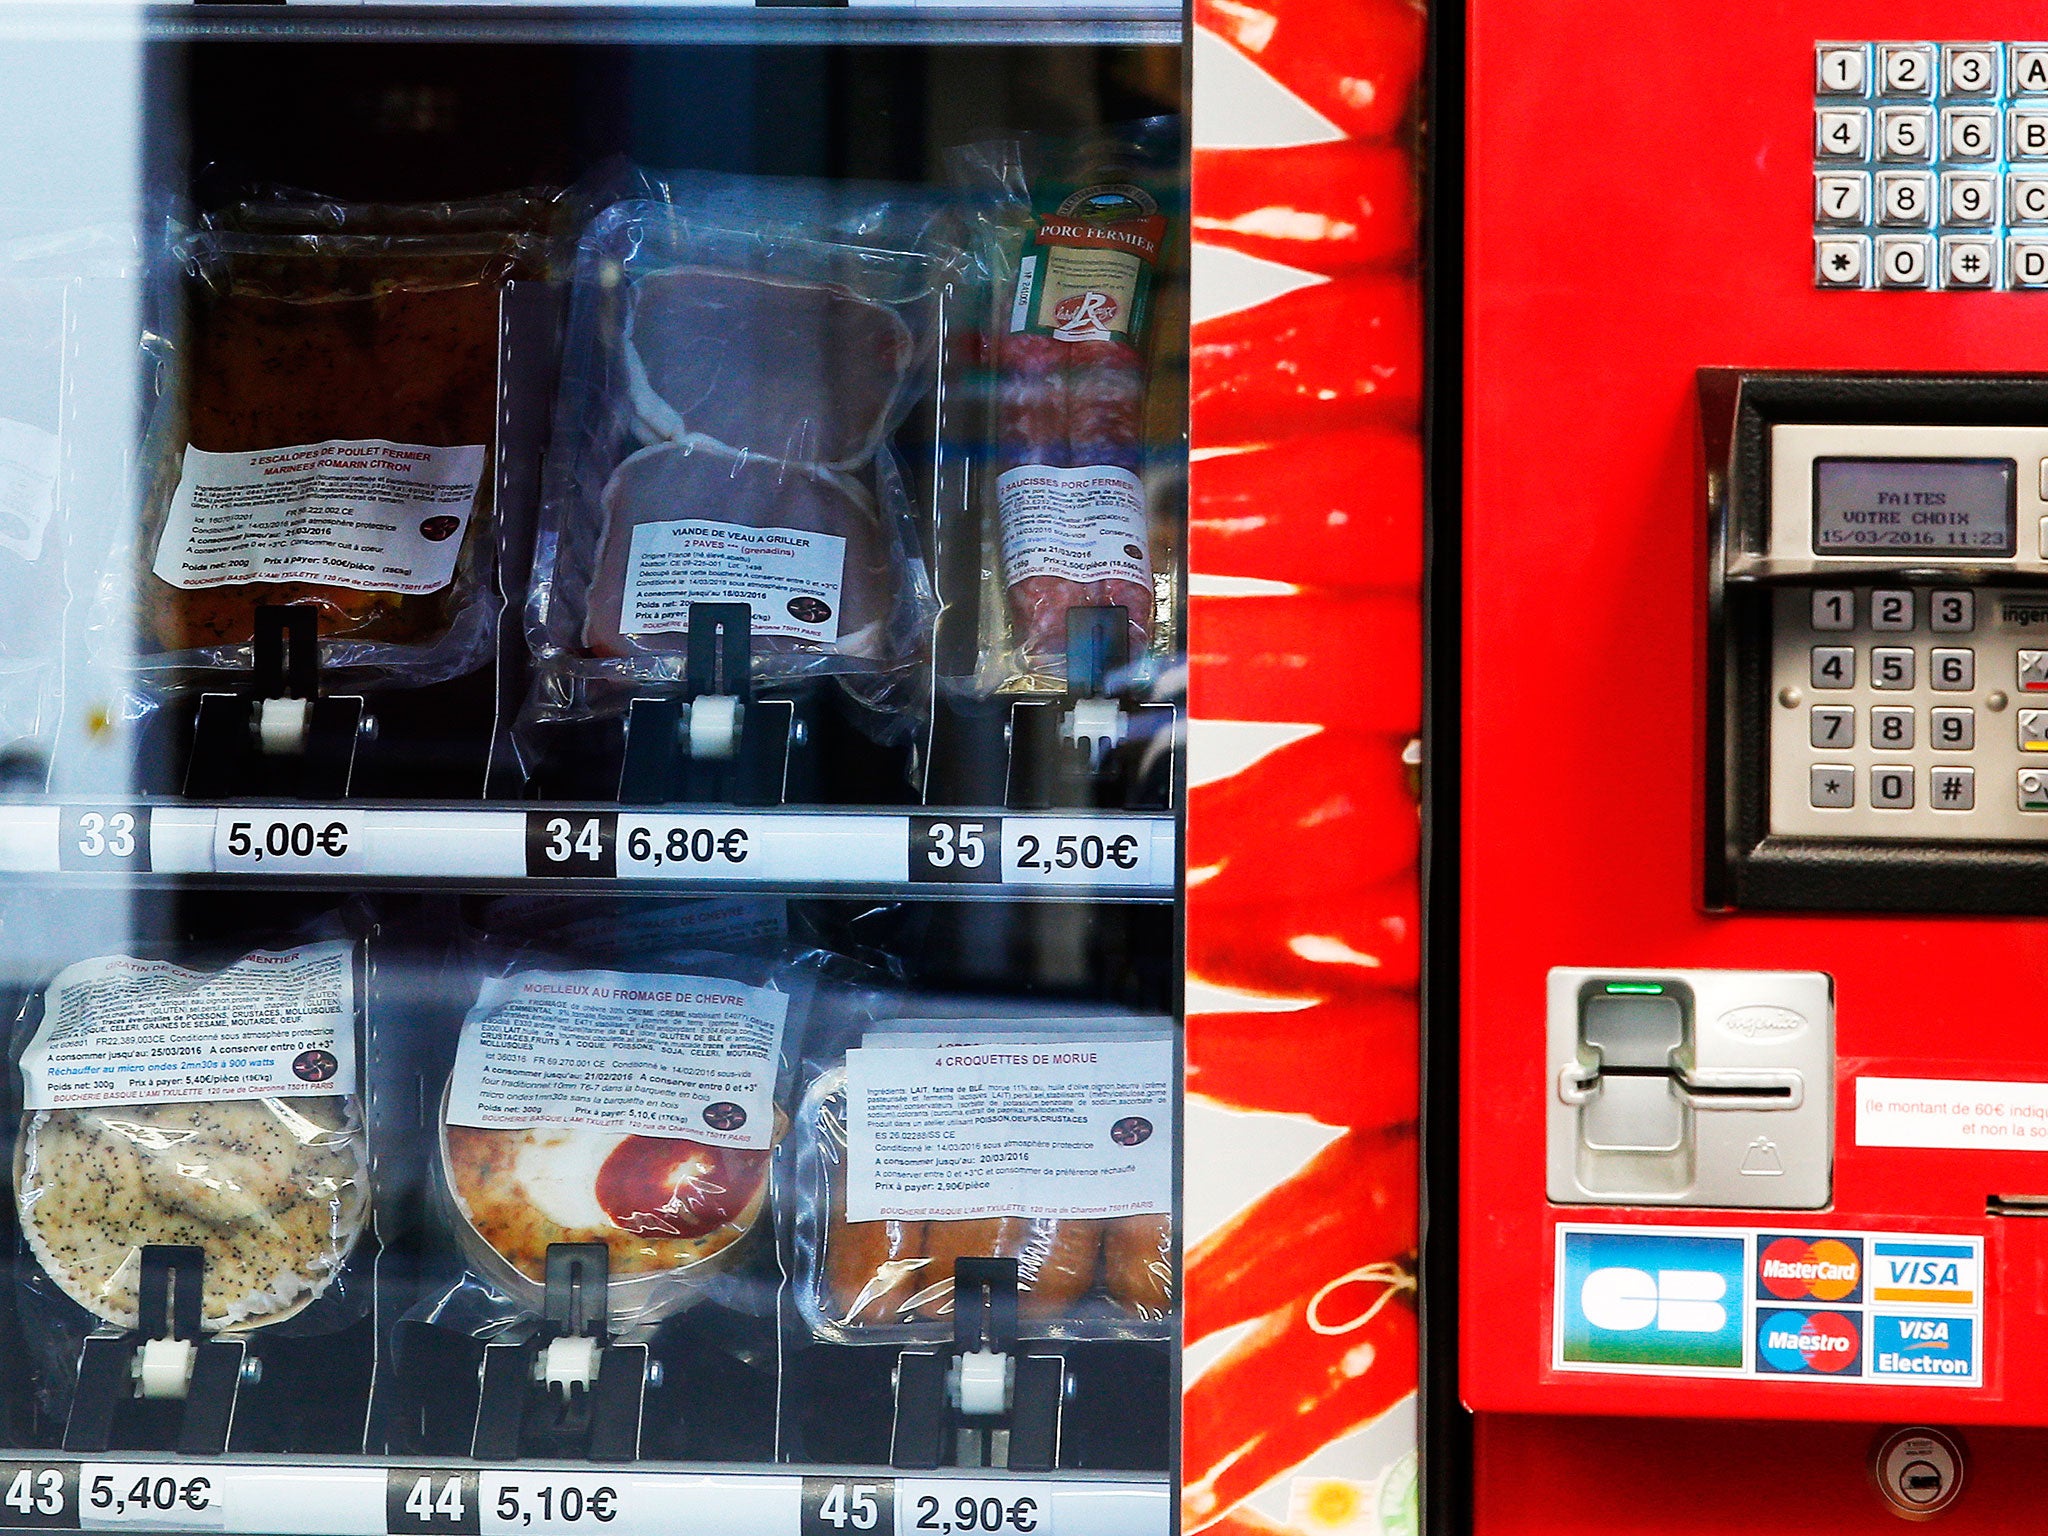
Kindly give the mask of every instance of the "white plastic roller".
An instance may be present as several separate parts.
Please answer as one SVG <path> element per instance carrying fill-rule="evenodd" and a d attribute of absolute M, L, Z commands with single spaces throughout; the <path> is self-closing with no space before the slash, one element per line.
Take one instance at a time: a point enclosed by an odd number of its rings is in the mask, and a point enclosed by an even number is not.
<path fill-rule="evenodd" d="M 1126 738 L 1128 731 L 1128 720 L 1117 701 L 1109 698 L 1087 697 L 1076 700 L 1061 720 L 1061 734 L 1070 743 L 1088 747 L 1091 762 L 1098 763 Z"/>
<path fill-rule="evenodd" d="M 1007 1354 L 982 1350 L 959 1355 L 951 1368 L 949 1383 L 956 1410 L 966 1416 L 994 1416 L 1006 1413 L 1010 1409 L 1014 1376 L 1014 1359 Z"/>
<path fill-rule="evenodd" d="M 257 702 L 256 731 L 260 750 L 267 756 L 302 755 L 307 749 L 310 738 L 312 700 L 292 698 L 267 698 Z"/>
<path fill-rule="evenodd" d="M 181 1399 L 186 1397 L 196 1358 L 196 1345 L 188 1340 L 159 1338 L 146 1340 L 134 1358 L 132 1369 L 141 1397 L 145 1399 Z"/>
<path fill-rule="evenodd" d="M 741 716 L 740 699 L 736 696 L 720 695 L 700 695 L 690 703 L 687 726 L 689 755 L 699 761 L 728 759 L 736 756 Z"/>
<path fill-rule="evenodd" d="M 573 1384 L 589 1388 L 597 1378 L 600 1360 L 600 1344 L 595 1338 L 583 1336 L 557 1338 L 549 1343 L 540 1364 L 540 1373 L 545 1385 L 567 1391 Z"/>

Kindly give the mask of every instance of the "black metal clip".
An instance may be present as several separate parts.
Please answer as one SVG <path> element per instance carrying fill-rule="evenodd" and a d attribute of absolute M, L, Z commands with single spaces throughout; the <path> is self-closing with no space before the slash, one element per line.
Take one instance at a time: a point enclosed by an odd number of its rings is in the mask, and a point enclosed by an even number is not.
<path fill-rule="evenodd" d="M 1169 809 L 1172 795 L 1172 747 L 1179 710 L 1173 705 L 1130 701 L 1119 691 L 1130 662 L 1130 615 L 1122 605 L 1069 609 L 1066 685 L 1061 696 L 1020 699 L 1011 706 L 1005 804 L 1014 809 L 1076 808 Z"/>
<path fill-rule="evenodd" d="M 358 746 L 371 725 L 362 696 L 322 694 L 316 608 L 306 604 L 258 606 L 254 611 L 253 664 L 249 684 L 230 692 L 206 693 L 200 697 L 183 791 L 188 798 L 208 800 L 251 795 L 274 795 L 333 800 L 348 795 Z"/>
<path fill-rule="evenodd" d="M 137 1329 L 97 1331 L 84 1341 L 63 1440 L 64 1450 L 85 1453 L 106 1452 L 119 1435 L 125 1446 L 140 1449 L 172 1449 L 183 1455 L 218 1455 L 228 1447 L 240 1386 L 260 1380 L 260 1366 L 241 1338 L 204 1337 L 201 1325 L 205 1257 L 201 1247 L 182 1245 L 146 1245 L 140 1250 Z"/>
<path fill-rule="evenodd" d="M 485 1349 L 472 1453 L 477 1460 L 508 1461 L 527 1454 L 560 1458 L 582 1454 L 597 1462 L 638 1460 L 646 1389 L 659 1383 L 645 1345 L 614 1342 L 608 1327 L 609 1250 L 604 1243 L 555 1243 L 547 1248 L 543 1320 L 489 1344 Z"/>
<path fill-rule="evenodd" d="M 954 1260 L 954 1340 L 951 1349 L 903 1351 L 897 1364 L 890 1464 L 904 1470 L 930 1470 L 947 1464 L 963 1467 L 1004 1467 L 1020 1471 L 1048 1471 L 1057 1468 L 1066 1385 L 1066 1363 L 1060 1355 L 1028 1355 L 1021 1352 L 1018 1319 L 1019 1264 L 1015 1258 L 962 1258 Z"/>
<path fill-rule="evenodd" d="M 751 676 L 751 606 L 745 603 L 691 603 L 689 610 L 684 680 L 680 691 L 630 701 L 617 799 L 623 804 L 720 803 L 776 806 L 787 799 L 790 756 L 806 739 L 792 699 L 756 697 Z"/>

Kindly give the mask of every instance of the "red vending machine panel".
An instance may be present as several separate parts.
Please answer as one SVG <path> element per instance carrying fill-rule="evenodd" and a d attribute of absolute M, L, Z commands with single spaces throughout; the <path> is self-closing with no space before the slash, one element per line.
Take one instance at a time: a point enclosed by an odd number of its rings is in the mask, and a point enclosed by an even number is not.
<path fill-rule="evenodd" d="M 1740 1521 L 1852 1531 L 1939 1509 L 1957 1529 L 2016 1529 L 2046 1487 L 2033 1430 L 2048 1426 L 2042 1293 L 2048 1056 L 2023 1023 L 2039 960 L 2048 826 L 2048 687 L 2043 350 L 2048 62 L 2037 15 L 2021 5 L 1538 9 L 1481 3 L 1467 34 L 1459 999 L 1461 1070 L 1460 1397 L 1476 1413 L 1474 1507 L 1480 1531 L 1727 1529 Z"/>

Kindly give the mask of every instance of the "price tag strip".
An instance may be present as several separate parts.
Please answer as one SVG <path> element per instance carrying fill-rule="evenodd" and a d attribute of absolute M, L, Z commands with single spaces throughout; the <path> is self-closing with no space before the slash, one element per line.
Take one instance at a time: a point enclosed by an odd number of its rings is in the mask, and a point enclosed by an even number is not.
<path fill-rule="evenodd" d="M 360 806 L 310 807 L 0 803 L 0 874 L 107 873 L 341 879 L 579 880 L 684 887 L 794 889 L 915 887 L 930 895 L 1093 894 L 1139 899 L 1170 899 L 1176 874 L 1176 827 L 1171 815 L 966 812 L 926 815 L 850 810 L 786 812 L 649 812 L 570 807 L 539 809 Z"/>
<path fill-rule="evenodd" d="M 280 1458 L 260 1463 L 0 1461 L 0 1530 L 138 1530 L 219 1532 L 234 1536 L 631 1536 L 1167 1536 L 1171 1500 L 1167 1483 L 1089 1478 L 896 1478 L 862 1473 L 813 1474 L 588 1469 L 300 1464 Z"/>

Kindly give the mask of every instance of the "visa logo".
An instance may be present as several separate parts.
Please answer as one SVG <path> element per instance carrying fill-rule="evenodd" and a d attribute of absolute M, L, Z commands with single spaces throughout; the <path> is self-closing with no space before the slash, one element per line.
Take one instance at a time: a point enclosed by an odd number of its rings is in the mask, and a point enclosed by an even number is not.
<path fill-rule="evenodd" d="M 1967 1246 L 1954 1241 L 1890 1240 L 1874 1242 L 1871 1253 L 1872 1299 L 1879 1301 L 1933 1303 L 1971 1307 L 1980 1300 L 1981 1252 L 1974 1243 Z"/>
<path fill-rule="evenodd" d="M 1887 1283 L 1894 1285 L 1908 1285 L 1917 1287 L 1953 1289 L 1962 1285 L 1960 1266 L 1956 1263 L 1931 1260 L 1893 1259 L 1887 1261 Z"/>
<path fill-rule="evenodd" d="M 1943 1319 L 1910 1318 L 1897 1320 L 1896 1326 L 1902 1339 L 1925 1347 L 1948 1347 L 1950 1336 L 1948 1321 Z"/>

